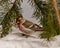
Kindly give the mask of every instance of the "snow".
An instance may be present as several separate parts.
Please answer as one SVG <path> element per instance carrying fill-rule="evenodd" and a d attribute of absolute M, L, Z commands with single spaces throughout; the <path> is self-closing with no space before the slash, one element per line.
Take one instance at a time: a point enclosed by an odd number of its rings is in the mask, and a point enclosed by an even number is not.
<path fill-rule="evenodd" d="M 42 40 L 40 42 L 40 39 L 39 38 L 28 37 L 28 38 L 25 38 L 25 37 L 21 36 L 20 31 L 18 30 L 18 28 L 15 28 L 13 27 L 12 33 L 8 34 L 6 37 L 0 39 L 0 48 L 41 48 L 41 42 Z M 16 31 L 19 31 L 19 32 L 16 32 Z M 14 31 L 15 31 L 15 32 Z"/>
<path fill-rule="evenodd" d="M 22 32 L 18 30 L 20 29 L 13 27 L 12 26 L 13 29 L 11 33 L 10 33 L 5 37 L 0 39 L 0 48 L 60 48 L 60 35 L 53 37 L 54 38 L 50 41 L 46 41 L 46 39 L 41 39 L 37 37 L 38 38 L 31 37 L 25 38 L 27 37 L 22 36 L 20 32 Z M 33 32 L 32 34 L 34 35 Z M 37 36 L 36 33 L 35 35 Z M 17 33 L 17 31 L 18 31 L 18 32 Z"/>

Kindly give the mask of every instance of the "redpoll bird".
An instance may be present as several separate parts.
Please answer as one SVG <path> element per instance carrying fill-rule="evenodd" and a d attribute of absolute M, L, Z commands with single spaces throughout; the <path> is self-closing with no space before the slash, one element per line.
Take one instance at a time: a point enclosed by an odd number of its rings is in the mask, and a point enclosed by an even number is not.
<path fill-rule="evenodd" d="M 43 31 L 43 28 L 36 24 L 32 23 L 32 22 L 20 17 L 16 19 L 16 24 L 17 22 L 18 28 L 23 32 L 27 32 L 21 27 L 24 26 L 26 28 L 30 29 L 34 31 Z"/>

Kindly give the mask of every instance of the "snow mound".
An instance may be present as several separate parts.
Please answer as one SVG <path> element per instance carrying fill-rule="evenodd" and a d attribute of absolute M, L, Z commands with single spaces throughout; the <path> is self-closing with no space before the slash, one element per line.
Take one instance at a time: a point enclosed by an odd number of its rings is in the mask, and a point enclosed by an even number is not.
<path fill-rule="evenodd" d="M 41 39 L 37 37 L 37 38 L 34 38 L 34 37 L 28 37 L 28 38 L 25 38 L 25 37 L 21 36 L 21 33 L 19 32 L 19 29 L 16 28 L 13 28 L 13 30 L 12 31 L 13 33 L 8 34 L 6 37 L 0 39 L 0 48 L 60 48 L 60 35 L 54 37 L 53 40 L 50 41 L 48 41 L 46 39 Z M 36 35 L 37 33 L 34 33 Z M 17 32 L 18 31 L 18 32 Z"/>
<path fill-rule="evenodd" d="M 27 38 L 21 37 L 16 34 L 10 34 L 5 37 L 1 39 L 0 40 L 0 48 L 43 48 L 44 46 L 44 48 L 48 45 L 44 45 L 43 47 L 43 41 L 42 43 L 43 40 L 38 39 L 34 38 L 30 37 L 32 38 Z"/>

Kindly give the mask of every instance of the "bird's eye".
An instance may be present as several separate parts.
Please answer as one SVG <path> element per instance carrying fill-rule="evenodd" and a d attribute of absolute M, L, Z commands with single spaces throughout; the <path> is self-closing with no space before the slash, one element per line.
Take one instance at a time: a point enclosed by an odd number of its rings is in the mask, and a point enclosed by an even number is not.
<path fill-rule="evenodd" d="M 20 23 L 20 20 L 19 20 L 15 23 Z"/>

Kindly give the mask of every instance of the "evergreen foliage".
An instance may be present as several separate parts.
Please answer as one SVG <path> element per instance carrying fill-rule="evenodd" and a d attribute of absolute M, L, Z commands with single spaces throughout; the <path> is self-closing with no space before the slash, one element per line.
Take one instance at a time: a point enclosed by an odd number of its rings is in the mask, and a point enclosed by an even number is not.
<path fill-rule="evenodd" d="M 52 0 L 48 0 L 46 1 L 48 2 L 44 1 L 39 0 L 41 1 L 38 0 L 40 2 L 38 2 L 35 0 L 34 0 L 35 6 L 35 8 L 36 10 L 34 14 L 37 19 L 40 19 L 40 21 L 43 27 L 44 31 L 41 35 L 40 33 L 41 38 L 46 38 L 48 40 L 52 37 L 53 37 L 60 34 L 60 28 L 57 21 L 56 16 L 54 9 L 52 5 Z M 38 9 L 36 9 L 36 5 L 37 7 Z M 38 10 L 38 12 L 36 11 Z"/>
<path fill-rule="evenodd" d="M 11 8 L 7 13 L 4 18 L 2 22 L 1 21 L 2 27 L 2 32 L 1 37 L 2 37 L 6 36 L 9 32 L 10 29 L 11 31 L 12 24 L 14 20 L 18 17 L 22 17 L 22 14 L 20 12 L 21 8 L 20 7 L 20 0 L 15 0 L 12 7 Z M 9 0 L 7 0 L 7 1 L 8 1 Z M 5 2 L 5 1 L 4 0 L 4 2 Z M 14 24 L 15 24 L 15 23 L 14 22 Z"/>

